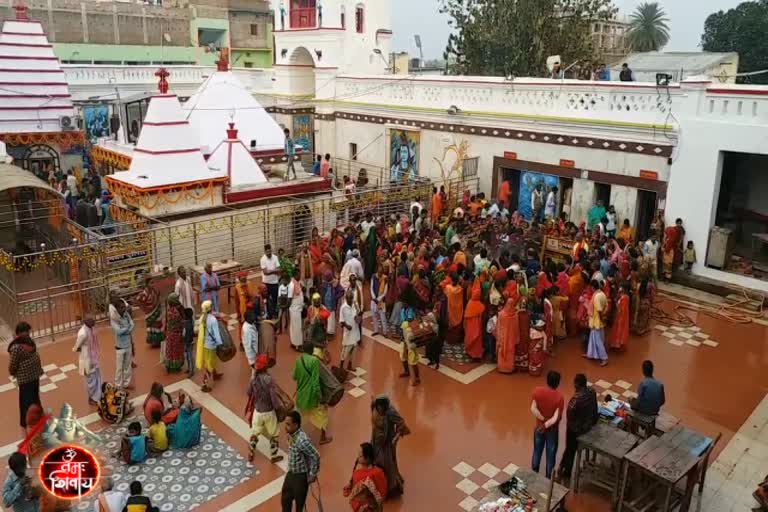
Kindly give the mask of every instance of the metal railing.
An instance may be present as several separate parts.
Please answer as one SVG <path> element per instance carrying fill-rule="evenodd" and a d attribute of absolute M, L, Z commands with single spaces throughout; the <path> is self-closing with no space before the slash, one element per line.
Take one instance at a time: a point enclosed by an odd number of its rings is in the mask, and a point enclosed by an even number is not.
<path fill-rule="evenodd" d="M 291 197 L 277 198 L 266 205 L 166 223 L 152 223 L 125 210 L 117 220 L 122 228 L 107 237 L 96 230 L 63 223 L 61 239 L 71 243 L 32 253 L 15 255 L 0 251 L 6 265 L 0 267 L 0 317 L 6 325 L 6 333 L 22 318 L 33 326 L 35 336 L 55 336 L 77 327 L 84 313 L 103 319 L 110 292 L 129 296 L 138 290 L 140 273 L 161 273 L 165 269 L 172 273 L 181 264 L 199 272 L 206 262 L 236 261 L 243 270 L 257 270 L 266 243 L 291 255 L 311 239 L 313 232 L 326 233 L 360 221 L 370 211 L 376 218 L 409 212 L 411 203 L 416 200 L 429 207 L 433 184 L 428 180 L 360 189 L 352 195 L 339 190 L 328 196 L 310 199 Z M 472 179 L 447 183 L 446 189 L 457 196 L 466 189 L 476 192 L 479 181 Z M 78 244 L 71 244 L 73 232 L 79 236 Z M 28 285 L 19 287 L 20 279 Z"/>

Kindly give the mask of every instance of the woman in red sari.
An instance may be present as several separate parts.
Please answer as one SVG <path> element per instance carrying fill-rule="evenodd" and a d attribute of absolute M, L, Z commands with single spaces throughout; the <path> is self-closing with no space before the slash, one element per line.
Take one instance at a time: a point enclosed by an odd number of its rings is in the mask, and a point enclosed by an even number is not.
<path fill-rule="evenodd" d="M 477 360 L 482 359 L 483 349 L 483 315 L 485 308 L 481 300 L 482 296 L 480 288 L 478 287 L 472 289 L 472 294 L 470 300 L 467 304 L 464 314 L 464 335 L 465 351 L 472 359 Z"/>
<path fill-rule="evenodd" d="M 515 359 L 516 347 L 519 342 L 519 333 L 517 304 L 518 296 L 506 298 L 506 304 L 499 314 L 496 329 L 497 363 L 497 370 L 501 373 L 515 373 Z"/>
<path fill-rule="evenodd" d="M 312 276 L 319 276 L 320 269 L 319 269 L 325 250 L 324 244 L 315 227 L 313 230 L 312 239 L 309 244 L 308 248 L 311 260 L 312 272 Z"/>
<path fill-rule="evenodd" d="M 442 215 L 443 207 L 443 201 L 442 197 L 435 186 L 433 189 L 433 195 L 431 201 L 431 220 L 433 225 L 437 224 L 437 223 Z"/>
<path fill-rule="evenodd" d="M 535 295 L 537 300 L 540 301 L 544 298 L 544 293 L 552 287 L 552 285 L 548 278 L 547 274 L 542 271 L 538 273 L 535 290 Z"/>
<path fill-rule="evenodd" d="M 361 443 L 356 461 L 350 481 L 344 488 L 343 493 L 345 497 L 349 498 L 351 507 L 354 512 L 381 512 L 383 508 L 383 502 L 387 493 L 387 482 L 385 474 L 381 468 L 374 465 L 374 449 L 372 443 Z"/>
<path fill-rule="evenodd" d="M 672 277 L 673 270 L 681 264 L 683 259 L 683 241 L 685 232 L 682 219 L 677 218 L 674 226 L 667 227 L 664 232 L 664 240 L 662 246 L 662 254 L 664 277 L 669 281 Z"/>
<path fill-rule="evenodd" d="M 629 287 L 629 283 L 623 283 L 620 288 L 619 294 L 616 303 L 616 307 L 612 324 L 608 336 L 608 344 L 610 348 L 617 349 L 624 349 L 628 341 L 630 330 L 630 310 Z"/>

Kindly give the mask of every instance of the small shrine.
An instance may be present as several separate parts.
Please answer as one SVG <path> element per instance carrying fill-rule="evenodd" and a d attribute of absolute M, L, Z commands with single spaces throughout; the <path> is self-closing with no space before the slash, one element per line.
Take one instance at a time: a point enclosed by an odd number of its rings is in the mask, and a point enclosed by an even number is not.
<path fill-rule="evenodd" d="M 285 139 L 282 129 L 266 110 L 251 94 L 236 75 L 229 68 L 226 52 L 222 52 L 217 64 L 217 70 L 211 74 L 185 103 L 183 108 L 189 121 L 198 133 L 203 152 L 206 156 L 211 154 L 221 141 L 221 129 L 230 122 L 234 122 L 238 128 L 239 136 L 253 156 L 265 163 L 280 163 L 280 159 L 273 158 L 283 156 Z"/>
<path fill-rule="evenodd" d="M 226 170 L 213 170 L 208 167 L 199 146 L 195 131 L 186 118 L 176 95 L 169 93 L 168 71 L 161 67 L 157 72 L 159 93 L 151 98 L 144 123 L 133 153 L 129 169 L 106 177 L 109 189 L 120 205 L 137 209 L 144 216 L 158 216 L 206 208 L 223 204 L 223 188 L 229 180 Z"/>
<path fill-rule="evenodd" d="M 82 132 L 78 129 L 68 84 L 64 73 L 40 21 L 29 19 L 27 6 L 20 0 L 14 3 L 15 18 L 3 20 L 0 32 L 0 80 L 4 85 L 0 100 L 0 141 L 6 144 L 8 153 L 15 164 L 34 173 L 46 182 L 61 178 L 66 171 L 82 165 L 84 138 Z"/>

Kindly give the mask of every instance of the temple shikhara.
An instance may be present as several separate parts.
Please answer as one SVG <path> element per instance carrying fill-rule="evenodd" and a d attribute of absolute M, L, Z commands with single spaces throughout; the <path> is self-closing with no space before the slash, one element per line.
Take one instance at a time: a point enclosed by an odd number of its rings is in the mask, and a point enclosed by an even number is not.
<path fill-rule="evenodd" d="M 768 86 L 746 35 L 768 32 L 768 7 L 754 1 L 708 16 L 700 8 L 683 19 L 670 1 L 615 8 L 561 25 L 565 2 L 488 2 L 352 0 L 257 0 L 140 2 L 136 0 L 10 0 L 0 7 L 0 403 L 6 414 L 0 429 L 1 511 L 191 512 L 385 512 L 733 512 L 768 510 L 768 345 Z M 501 73 L 490 56 L 505 30 L 532 41 L 521 65 L 520 50 L 510 47 Z M 685 42 L 682 23 L 704 23 L 703 43 Z M 652 39 L 655 51 L 639 51 L 638 42 Z M 705 51 L 726 41 L 733 52 Z M 421 34 L 408 20 L 424 20 Z"/>
<path fill-rule="evenodd" d="M 6 144 L 8 154 L 12 156 L 16 164 L 48 182 L 49 173 L 59 173 L 82 164 L 84 136 L 75 124 L 75 113 L 66 76 L 39 21 L 29 19 L 26 5 L 19 4 L 14 6 L 15 16 L 2 22 L 2 30 L 0 34 L 0 140 Z"/>

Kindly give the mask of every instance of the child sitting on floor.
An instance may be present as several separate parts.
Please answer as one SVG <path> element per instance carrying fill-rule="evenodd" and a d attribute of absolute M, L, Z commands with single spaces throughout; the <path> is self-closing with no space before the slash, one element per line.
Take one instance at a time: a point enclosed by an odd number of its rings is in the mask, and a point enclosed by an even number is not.
<path fill-rule="evenodd" d="M 147 445 L 147 450 L 151 453 L 161 453 L 168 449 L 168 440 L 165 423 L 162 420 L 162 413 L 158 410 L 153 410 L 151 413 L 152 425 L 148 428 Z"/>
<path fill-rule="evenodd" d="M 146 457 L 146 439 L 142 434 L 141 424 L 134 421 L 128 425 L 127 434 L 121 440 L 121 449 L 115 456 L 122 459 L 125 464 L 133 464 L 142 463 Z"/>

